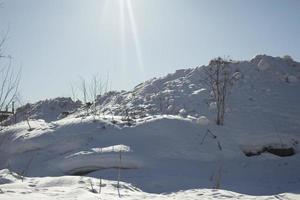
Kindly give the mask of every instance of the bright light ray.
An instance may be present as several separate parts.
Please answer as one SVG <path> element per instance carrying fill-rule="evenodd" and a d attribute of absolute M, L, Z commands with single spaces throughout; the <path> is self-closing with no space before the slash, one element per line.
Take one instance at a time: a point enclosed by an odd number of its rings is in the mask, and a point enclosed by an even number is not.
<path fill-rule="evenodd" d="M 128 9 L 129 19 L 133 36 L 135 46 L 137 55 L 137 58 L 140 71 L 141 69 L 142 75 L 144 75 L 144 67 L 142 58 L 141 49 L 139 41 L 139 37 L 138 35 L 137 28 L 135 20 L 133 13 L 132 4 L 131 5 L 131 0 L 124 0 L 126 1 L 127 11 Z"/>
<path fill-rule="evenodd" d="M 124 13 L 125 8 L 124 4 L 124 0 L 119 0 L 120 16 L 120 26 L 121 42 L 121 64 L 123 74 L 125 71 L 125 65 L 126 61 L 125 56 L 125 44 L 126 46 L 125 41 L 125 11 Z"/>
<path fill-rule="evenodd" d="M 120 11 L 120 16 L 121 32 L 121 41 L 122 47 L 124 47 L 125 39 L 125 16 L 124 7 L 125 9 L 124 4 L 124 0 L 118 0 L 121 2 L 119 3 L 120 7 L 119 5 Z"/>
<path fill-rule="evenodd" d="M 104 0 L 101 7 L 100 22 L 100 26 L 107 26 L 111 25 L 110 23 L 114 20 L 111 14 L 116 5 L 115 3 L 119 4 L 119 8 L 120 32 L 120 58 L 119 62 L 121 66 L 122 74 L 126 76 L 127 71 L 126 68 L 127 61 L 126 52 L 127 39 L 126 35 L 127 25 L 128 24 L 132 35 L 134 48 L 135 48 L 136 58 L 140 74 L 144 77 L 144 67 L 141 48 L 136 22 L 133 10 L 132 1 L 130 0 L 120 0 L 114 1 L 108 0 Z"/>

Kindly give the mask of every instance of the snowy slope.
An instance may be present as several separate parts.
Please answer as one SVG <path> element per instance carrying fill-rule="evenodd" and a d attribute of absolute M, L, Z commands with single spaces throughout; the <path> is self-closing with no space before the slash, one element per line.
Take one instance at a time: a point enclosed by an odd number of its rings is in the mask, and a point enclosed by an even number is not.
<path fill-rule="evenodd" d="M 224 126 L 215 126 L 214 121 L 215 113 L 209 91 L 201 81 L 203 74 L 202 67 L 180 70 L 161 78 L 152 79 L 141 84 L 132 91 L 126 92 L 111 92 L 98 99 L 98 107 L 103 113 L 99 116 L 86 116 L 79 110 L 62 119 L 50 118 L 46 114 L 29 121 L 34 130 L 29 131 L 25 121 L 14 125 L 2 128 L 0 135 L 0 169 L 6 168 L 29 177 L 63 176 L 67 179 L 73 179 L 65 175 L 85 175 L 97 178 L 116 180 L 118 175 L 118 168 L 121 167 L 121 180 L 136 186 L 145 192 L 160 193 L 167 192 L 172 194 L 165 196 L 153 195 L 153 198 L 179 198 L 186 194 L 191 196 L 186 198 L 196 198 L 192 194 L 202 193 L 207 198 L 226 198 L 227 192 L 208 190 L 190 190 L 200 188 L 212 188 L 216 186 L 218 177 L 220 177 L 220 188 L 244 194 L 255 195 L 274 195 L 282 193 L 294 193 L 299 199 L 300 177 L 300 159 L 299 155 L 300 127 L 300 64 L 291 60 L 260 55 L 250 61 L 232 62 L 232 67 L 240 73 L 240 79 L 232 89 L 228 104 Z M 296 154 L 292 156 L 280 157 L 266 151 L 268 147 L 293 148 Z M 125 107 L 135 113 L 129 125 L 121 118 Z M 22 188 L 28 186 L 15 183 L 11 187 Z M 260 154 L 249 158 L 244 153 Z M 141 193 L 137 195 L 144 195 L 147 199 L 149 194 Z M 140 197 L 130 194 L 132 199 Z M 209 129 L 212 134 L 205 135 Z M 176 192 L 180 190 L 189 190 L 185 192 Z M 251 200 L 251 196 L 242 196 Z M 46 178 L 37 179 L 43 182 Z M 214 196 L 215 192 L 220 194 Z"/>

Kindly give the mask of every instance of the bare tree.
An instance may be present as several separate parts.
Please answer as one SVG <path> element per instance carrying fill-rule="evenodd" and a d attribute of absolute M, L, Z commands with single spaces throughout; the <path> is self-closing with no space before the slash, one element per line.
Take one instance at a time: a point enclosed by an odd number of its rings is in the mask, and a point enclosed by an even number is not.
<path fill-rule="evenodd" d="M 86 111 L 86 116 L 87 114 L 88 116 L 90 105 L 91 107 L 90 102 L 88 102 L 88 93 L 86 80 L 83 78 L 81 78 L 80 89 L 80 90 L 82 94 L 82 99 L 84 106 L 84 107 Z"/>
<path fill-rule="evenodd" d="M 95 115 L 97 114 L 96 103 L 98 97 L 103 95 L 103 92 L 106 92 L 107 89 L 108 77 L 107 78 L 106 83 L 104 83 L 99 75 L 93 75 L 91 79 L 89 80 L 87 80 L 81 77 L 80 80 L 80 84 L 79 89 L 81 93 L 81 99 L 85 107 L 87 113 L 88 115 L 91 108 L 91 112 Z M 75 91 L 73 86 L 71 86 L 72 91 L 72 95 L 75 96 Z"/>
<path fill-rule="evenodd" d="M 7 37 L 3 37 L 0 42 L 0 110 L 2 110 L 11 106 L 12 102 L 15 100 L 19 87 L 21 71 L 19 70 L 17 71 L 13 69 L 12 64 L 12 57 L 9 55 L 5 55 L 4 52 L 4 44 L 6 40 Z"/>
<path fill-rule="evenodd" d="M 77 101 L 77 95 L 76 90 L 73 84 L 70 84 L 71 93 L 71 97 L 74 102 Z"/>
<path fill-rule="evenodd" d="M 82 95 L 82 100 L 85 105 L 88 101 L 88 97 L 87 94 L 88 96 L 87 91 L 88 93 L 87 88 L 87 84 L 85 79 L 81 77 L 81 83 L 80 88 Z"/>
<path fill-rule="evenodd" d="M 90 100 L 92 104 L 92 110 L 95 115 L 96 113 L 96 103 L 97 97 L 102 95 L 105 85 L 103 83 L 101 79 L 102 78 L 97 75 L 94 75 L 91 80 L 90 85 L 90 93 L 89 91 L 90 96 Z"/>
<path fill-rule="evenodd" d="M 217 113 L 216 124 L 218 125 L 222 125 L 224 124 L 224 120 L 226 105 L 230 87 L 232 86 L 235 79 L 234 78 L 234 74 L 230 66 L 230 61 L 219 57 L 210 61 L 209 65 L 205 67 L 204 68 L 205 77 L 203 82 L 208 86 L 213 93 L 213 97 L 217 107 Z"/>
<path fill-rule="evenodd" d="M 109 83 L 109 73 L 107 73 L 105 84 L 105 88 L 104 93 L 107 93 L 108 92 L 108 88 L 110 84 Z"/>

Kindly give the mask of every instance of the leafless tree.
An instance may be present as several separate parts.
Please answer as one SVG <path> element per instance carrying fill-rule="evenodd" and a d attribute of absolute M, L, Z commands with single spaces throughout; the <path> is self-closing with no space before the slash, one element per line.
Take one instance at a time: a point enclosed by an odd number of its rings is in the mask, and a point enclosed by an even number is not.
<path fill-rule="evenodd" d="M 77 96 L 76 89 L 73 84 L 70 84 L 71 93 L 71 97 L 73 101 L 77 101 Z"/>
<path fill-rule="evenodd" d="M 90 93 L 89 91 L 90 96 L 90 100 L 92 104 L 92 110 L 95 115 L 96 113 L 96 101 L 98 96 L 102 96 L 103 95 L 104 87 L 105 89 L 105 84 L 103 84 L 101 77 L 97 76 L 99 75 L 94 75 L 91 80 L 90 85 Z"/>
<path fill-rule="evenodd" d="M 104 93 L 107 93 L 108 92 L 108 88 L 110 84 L 109 83 L 110 79 L 109 78 L 109 73 L 107 73 L 105 84 L 105 88 Z M 109 90 L 111 90 L 110 88 Z"/>
<path fill-rule="evenodd" d="M 82 100 L 85 105 L 88 101 L 88 95 L 87 97 L 88 93 L 87 88 L 87 84 L 85 79 L 81 77 L 81 83 L 80 88 L 82 95 Z"/>
<path fill-rule="evenodd" d="M 81 93 L 81 98 L 80 98 L 84 104 L 87 114 L 89 114 L 89 109 L 95 115 L 97 114 L 96 103 L 98 97 L 103 95 L 104 91 L 105 93 L 107 89 L 108 77 L 107 78 L 106 83 L 104 83 L 99 75 L 93 75 L 91 79 L 89 80 L 87 80 L 81 77 L 80 80 L 80 84 L 79 89 Z M 75 96 L 75 90 L 73 86 L 71 86 L 72 91 L 72 95 Z"/>
<path fill-rule="evenodd" d="M 90 102 L 88 102 L 88 93 L 87 84 L 85 79 L 81 77 L 80 90 L 82 94 L 82 101 L 84 105 L 85 111 L 86 109 L 86 113 L 88 116 L 90 106 Z"/>
<path fill-rule="evenodd" d="M 235 80 L 233 71 L 230 66 L 230 61 L 219 57 L 210 61 L 209 65 L 205 67 L 204 68 L 205 77 L 203 83 L 206 84 L 213 93 L 213 97 L 215 102 L 216 102 L 217 108 L 217 113 L 216 124 L 218 125 L 222 125 L 224 124 L 224 120 L 226 105 L 230 87 L 233 85 L 234 81 Z"/>
<path fill-rule="evenodd" d="M 3 37 L 0 41 L 0 110 L 2 110 L 9 107 L 15 99 L 19 88 L 20 79 L 21 71 L 19 70 L 15 70 L 12 66 L 12 57 L 9 55 L 5 55 L 4 52 L 4 44 L 6 40 L 7 37 Z"/>

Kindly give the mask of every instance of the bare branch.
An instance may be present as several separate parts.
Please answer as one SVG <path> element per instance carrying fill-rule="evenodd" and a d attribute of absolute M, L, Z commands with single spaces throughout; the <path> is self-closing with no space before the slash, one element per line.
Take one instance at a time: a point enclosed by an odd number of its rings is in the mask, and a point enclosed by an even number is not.
<path fill-rule="evenodd" d="M 223 59 L 219 57 L 219 58 L 214 59 L 210 62 L 208 66 L 203 68 L 205 76 L 203 82 L 213 93 L 213 97 L 216 102 L 217 108 L 217 117 L 216 121 L 217 125 L 223 125 L 224 121 L 226 102 L 228 94 L 228 90 L 229 88 L 232 84 L 234 79 L 232 75 L 232 71 L 230 67 L 230 61 Z"/>
<path fill-rule="evenodd" d="M 4 38 L 0 40 L 0 60 L 5 62 L 6 61 L 8 62 L 6 66 L 2 67 L 0 67 L 0 111 L 4 108 L 9 107 L 15 99 L 19 88 L 20 79 L 21 75 L 21 69 L 17 72 L 13 69 L 12 64 L 12 57 L 8 55 L 9 56 L 5 56 L 3 53 L 3 46 L 6 40 L 7 36 L 4 37 Z"/>

